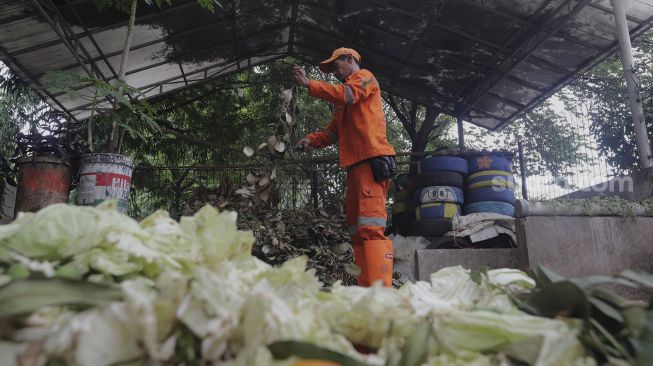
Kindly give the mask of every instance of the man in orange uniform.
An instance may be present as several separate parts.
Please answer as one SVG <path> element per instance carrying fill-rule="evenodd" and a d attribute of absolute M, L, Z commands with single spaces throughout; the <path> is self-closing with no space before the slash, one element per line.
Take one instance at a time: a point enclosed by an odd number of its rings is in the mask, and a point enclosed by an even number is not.
<path fill-rule="evenodd" d="M 309 134 L 298 142 L 304 148 L 322 148 L 335 143 L 339 143 L 339 156 L 340 166 L 347 169 L 346 223 L 353 242 L 355 263 L 362 269 L 357 285 L 368 286 L 381 279 L 385 287 L 392 285 L 393 258 L 392 241 L 384 237 L 387 215 L 385 205 L 389 179 L 378 181 L 374 179 L 370 161 L 371 158 L 396 155 L 394 149 L 387 140 L 385 115 L 382 108 L 381 93 L 378 82 L 370 71 L 360 68 L 361 57 L 355 50 L 347 48 L 339 48 L 326 60 L 319 64 L 320 70 L 326 73 L 333 73 L 343 83 L 338 85 L 308 79 L 304 69 L 296 65 L 293 68 L 293 80 L 297 85 L 307 87 L 309 95 L 325 100 L 335 105 L 335 111 L 332 119 L 323 130 Z"/>

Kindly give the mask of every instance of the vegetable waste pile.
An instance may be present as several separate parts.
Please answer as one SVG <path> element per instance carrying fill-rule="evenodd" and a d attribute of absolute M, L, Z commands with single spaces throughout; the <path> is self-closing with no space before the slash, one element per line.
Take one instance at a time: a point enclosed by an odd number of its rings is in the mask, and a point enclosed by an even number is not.
<path fill-rule="evenodd" d="M 183 211 L 186 216 L 194 214 L 207 204 L 226 210 L 238 211 L 237 225 L 238 229 L 251 231 L 256 239 L 251 253 L 268 264 L 279 265 L 292 258 L 306 254 L 309 259 L 307 263 L 308 268 L 315 268 L 318 279 L 329 286 L 339 280 L 346 285 L 355 284 L 355 272 L 349 269 L 353 261 L 350 239 L 346 229 L 344 214 L 341 207 L 276 209 L 261 203 L 255 204 L 248 198 L 234 194 L 238 186 L 222 182 L 220 188 L 199 191 Z"/>
<path fill-rule="evenodd" d="M 473 273 L 460 267 L 449 267 L 431 275 L 431 282 L 408 283 L 399 288 L 343 286 L 339 281 L 325 289 L 303 256 L 289 259 L 279 266 L 272 266 L 251 255 L 254 238 L 252 232 L 237 230 L 235 213 L 206 206 L 192 216 L 175 221 L 164 211 L 156 212 L 139 223 L 104 204 L 98 208 L 53 205 L 33 214 L 23 214 L 13 223 L 0 227 L 0 364 L 11 365 L 301 365 L 300 359 L 326 359 L 337 365 L 544 365 L 651 364 L 653 317 L 649 302 L 627 301 L 606 292 L 598 292 L 593 285 L 603 282 L 651 288 L 652 276 L 628 271 L 619 276 L 568 281 L 542 269 L 532 278 L 521 272 L 507 268 Z"/>

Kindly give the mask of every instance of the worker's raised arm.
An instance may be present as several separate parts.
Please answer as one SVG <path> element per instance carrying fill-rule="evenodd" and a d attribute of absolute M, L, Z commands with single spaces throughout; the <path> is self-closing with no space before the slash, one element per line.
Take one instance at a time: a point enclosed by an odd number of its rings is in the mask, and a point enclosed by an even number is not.
<path fill-rule="evenodd" d="M 379 87 L 377 81 L 371 73 L 365 70 L 361 70 L 353 75 L 345 83 L 338 85 L 328 83 L 315 80 L 310 80 L 308 86 L 309 95 L 314 96 L 338 105 L 351 105 L 357 103 L 358 101 L 366 98 L 373 93 L 378 91 Z"/>
<path fill-rule="evenodd" d="M 331 145 L 338 142 L 338 134 L 336 122 L 336 117 L 334 117 L 327 125 L 324 129 L 307 135 L 306 138 L 310 139 L 310 147 L 318 149 Z"/>

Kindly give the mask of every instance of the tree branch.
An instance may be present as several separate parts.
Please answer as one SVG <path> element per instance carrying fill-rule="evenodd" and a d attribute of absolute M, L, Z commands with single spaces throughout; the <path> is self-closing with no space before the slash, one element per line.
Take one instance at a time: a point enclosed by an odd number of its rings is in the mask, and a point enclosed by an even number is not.
<path fill-rule="evenodd" d="M 415 139 L 417 135 L 414 124 L 414 120 L 412 121 L 408 119 L 405 115 L 400 109 L 397 103 L 396 98 L 392 95 L 388 95 L 386 100 L 397 116 L 401 122 L 408 134 L 412 141 Z"/>

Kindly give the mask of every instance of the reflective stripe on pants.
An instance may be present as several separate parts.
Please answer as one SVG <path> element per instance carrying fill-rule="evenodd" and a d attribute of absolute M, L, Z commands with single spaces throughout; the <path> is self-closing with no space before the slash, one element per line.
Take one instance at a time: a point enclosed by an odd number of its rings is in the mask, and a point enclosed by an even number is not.
<path fill-rule="evenodd" d="M 361 274 L 358 279 L 358 286 L 371 286 L 376 280 L 381 280 L 385 286 L 391 286 L 392 276 L 392 242 L 387 239 L 384 234 L 387 219 L 386 204 L 386 197 L 389 184 L 389 180 L 378 182 L 374 180 L 369 162 L 365 161 L 352 166 L 348 171 L 347 178 L 346 219 L 348 231 L 352 238 L 354 249 L 355 262 L 361 269 Z"/>
<path fill-rule="evenodd" d="M 378 182 L 374 180 L 369 162 L 363 161 L 349 168 L 347 175 L 347 195 L 345 208 L 346 212 L 346 223 L 350 234 L 355 245 L 361 245 L 364 240 L 386 240 L 384 233 L 387 219 L 386 204 L 386 197 L 389 184 L 389 180 Z"/>

